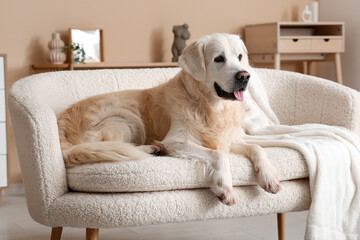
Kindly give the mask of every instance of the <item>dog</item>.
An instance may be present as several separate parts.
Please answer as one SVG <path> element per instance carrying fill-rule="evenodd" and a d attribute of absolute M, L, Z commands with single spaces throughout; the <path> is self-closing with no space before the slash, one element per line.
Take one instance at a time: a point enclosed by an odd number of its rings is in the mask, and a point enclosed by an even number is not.
<path fill-rule="evenodd" d="M 229 205 L 235 204 L 235 200 L 229 162 L 227 154 L 232 153 L 245 156 L 252 161 L 259 185 L 269 193 L 277 193 L 281 188 L 276 171 L 269 161 L 264 151 L 260 146 L 247 144 L 243 140 L 241 134 L 242 120 L 245 112 L 243 94 L 251 78 L 249 72 L 249 62 L 246 47 L 238 35 L 226 34 L 211 34 L 203 37 L 187 46 L 179 59 L 179 65 L 182 69 L 178 74 L 167 82 L 153 88 L 142 90 L 129 90 L 111 93 L 90 97 L 72 105 L 57 117 L 61 148 L 64 160 L 67 167 L 83 164 L 116 161 L 130 161 L 148 157 L 152 154 L 157 155 L 167 154 L 171 156 L 198 160 L 206 162 L 206 175 L 209 180 L 210 188 L 222 203 Z"/>

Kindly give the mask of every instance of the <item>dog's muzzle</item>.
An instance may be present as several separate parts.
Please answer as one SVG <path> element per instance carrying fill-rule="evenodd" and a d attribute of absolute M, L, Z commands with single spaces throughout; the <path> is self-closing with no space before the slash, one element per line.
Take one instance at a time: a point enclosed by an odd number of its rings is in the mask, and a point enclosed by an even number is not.
<path fill-rule="evenodd" d="M 247 87 L 248 83 L 250 79 L 250 75 L 248 72 L 244 71 L 240 71 L 235 74 L 235 78 L 233 90 L 232 92 L 228 92 L 224 91 L 215 81 L 214 86 L 218 96 L 225 99 L 243 101 L 243 91 L 245 91 Z"/>

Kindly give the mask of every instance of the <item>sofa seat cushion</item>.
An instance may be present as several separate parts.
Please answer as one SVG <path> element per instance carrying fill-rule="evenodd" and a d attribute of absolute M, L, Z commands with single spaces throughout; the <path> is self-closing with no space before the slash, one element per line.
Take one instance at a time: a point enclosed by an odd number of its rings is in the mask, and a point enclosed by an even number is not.
<path fill-rule="evenodd" d="M 180 189 L 187 189 L 202 188 L 209 187 L 204 172 L 205 164 L 199 161 L 166 157 L 151 157 L 141 160 L 122 162 L 116 162 L 89 164 L 73 167 L 67 169 L 68 184 L 70 189 L 74 191 L 85 192 L 127 192 L 156 191 Z M 273 148 L 265 148 L 266 153 L 270 161 L 278 172 L 280 181 L 298 179 L 304 178 L 308 177 L 308 169 L 302 154 L 295 150 L 286 148 L 271 147 Z M 242 156 L 229 155 L 234 186 L 256 185 L 257 183 L 253 166 L 250 160 Z"/>

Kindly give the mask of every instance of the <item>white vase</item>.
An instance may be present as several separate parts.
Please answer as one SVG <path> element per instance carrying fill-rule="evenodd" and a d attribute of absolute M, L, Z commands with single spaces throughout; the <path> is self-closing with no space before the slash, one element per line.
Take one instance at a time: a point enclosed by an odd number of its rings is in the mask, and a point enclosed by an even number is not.
<path fill-rule="evenodd" d="M 319 3 L 317 2 L 310 2 L 310 9 L 312 17 L 312 22 L 318 22 L 319 5 Z"/>
<path fill-rule="evenodd" d="M 52 64 L 62 64 L 64 63 L 66 59 L 66 55 L 63 51 L 63 49 L 65 45 L 63 41 L 62 41 L 60 37 L 60 33 L 53 33 L 52 35 L 52 39 L 49 41 L 48 46 L 50 50 L 47 54 L 47 61 Z"/>
<path fill-rule="evenodd" d="M 303 10 L 301 18 L 302 18 L 303 22 L 311 22 L 312 20 L 312 12 L 310 10 L 308 5 L 306 5 L 304 10 Z"/>

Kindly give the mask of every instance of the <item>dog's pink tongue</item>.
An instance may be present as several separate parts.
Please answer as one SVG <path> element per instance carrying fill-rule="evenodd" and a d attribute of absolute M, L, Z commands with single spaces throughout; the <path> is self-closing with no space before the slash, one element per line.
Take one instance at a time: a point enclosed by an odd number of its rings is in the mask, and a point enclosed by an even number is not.
<path fill-rule="evenodd" d="M 234 92 L 235 98 L 239 101 L 243 101 L 243 91 L 241 90 L 237 90 Z"/>

